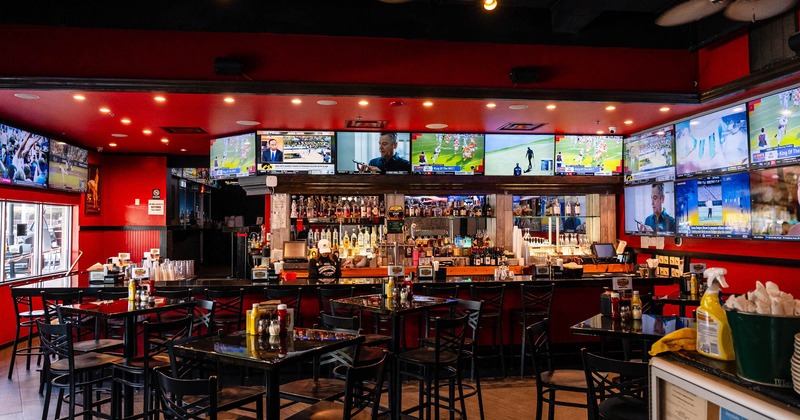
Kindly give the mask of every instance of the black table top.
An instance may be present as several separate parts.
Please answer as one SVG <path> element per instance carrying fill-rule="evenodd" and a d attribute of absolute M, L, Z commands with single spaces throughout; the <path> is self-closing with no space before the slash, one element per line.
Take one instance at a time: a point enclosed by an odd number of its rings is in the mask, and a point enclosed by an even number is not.
<path fill-rule="evenodd" d="M 598 314 L 571 327 L 570 331 L 574 334 L 617 337 L 622 338 L 656 341 L 668 333 L 686 327 L 692 327 L 696 325 L 694 319 L 674 316 L 667 316 L 644 314 L 642 320 L 632 320 L 626 323 Z"/>
<path fill-rule="evenodd" d="M 99 316 L 107 318 L 120 318 L 128 316 L 135 316 L 175 309 L 194 305 L 193 301 L 185 301 L 174 299 L 159 298 L 156 302 L 151 303 L 135 301 L 130 301 L 126 299 L 122 299 L 102 301 L 96 301 L 70 305 L 62 305 L 60 310 L 70 313 L 77 313 L 87 315 Z"/>
<path fill-rule="evenodd" d="M 388 298 L 382 295 L 377 294 L 338 299 L 334 300 L 336 303 L 347 306 L 355 307 L 372 312 L 386 314 L 395 314 L 397 315 L 429 309 L 447 306 L 456 304 L 457 301 L 454 299 L 426 296 L 413 295 L 411 299 L 403 300 L 396 298 Z"/>

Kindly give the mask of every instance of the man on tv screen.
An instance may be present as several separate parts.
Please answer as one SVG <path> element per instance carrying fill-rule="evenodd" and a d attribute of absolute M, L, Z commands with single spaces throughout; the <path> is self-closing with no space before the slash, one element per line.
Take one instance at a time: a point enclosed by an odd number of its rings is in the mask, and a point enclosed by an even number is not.
<path fill-rule="evenodd" d="M 396 172 L 410 172 L 411 168 L 411 164 L 408 160 L 404 159 L 397 154 L 396 149 L 398 145 L 397 140 L 397 133 L 382 132 L 379 138 L 379 149 L 381 156 L 371 159 L 368 164 L 359 164 L 357 169 L 361 172 L 373 172 L 377 173 Z"/>
<path fill-rule="evenodd" d="M 277 148 L 277 140 L 273 138 L 268 140 L 269 149 L 262 150 L 262 162 L 283 162 L 283 151 Z"/>
<path fill-rule="evenodd" d="M 639 231 L 655 233 L 660 232 L 674 232 L 675 228 L 675 219 L 667 213 L 663 206 L 665 200 L 664 187 L 664 183 L 657 183 L 652 185 L 651 202 L 653 213 L 647 217 L 643 223 L 639 223 Z"/>

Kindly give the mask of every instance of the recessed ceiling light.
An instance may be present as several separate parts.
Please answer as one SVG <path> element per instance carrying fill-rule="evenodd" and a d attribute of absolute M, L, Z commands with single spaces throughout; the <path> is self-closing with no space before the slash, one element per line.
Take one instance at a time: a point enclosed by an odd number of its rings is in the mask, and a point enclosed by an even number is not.
<path fill-rule="evenodd" d="M 497 7 L 498 1 L 499 0 L 485 0 L 483 6 L 485 10 L 489 11 L 493 10 Z"/>
<path fill-rule="evenodd" d="M 303 100 L 296 98 L 291 100 L 291 103 L 296 104 L 301 104 Z"/>
<path fill-rule="evenodd" d="M 612 111 L 616 109 L 616 106 L 610 105 L 605 107 L 605 110 L 610 111 Z"/>
<path fill-rule="evenodd" d="M 631 120 L 626 120 L 625 119 L 624 124 L 629 125 L 633 124 L 633 121 Z"/>
<path fill-rule="evenodd" d="M 128 118 L 123 118 L 122 120 L 121 118 L 121 123 L 126 125 L 131 123 L 131 120 Z"/>
<path fill-rule="evenodd" d="M 145 129 L 141 132 L 143 132 L 143 134 L 148 135 L 152 134 L 152 131 L 149 129 Z"/>
<path fill-rule="evenodd" d="M 117 147 L 117 143 L 112 143 L 114 142 L 108 144 L 110 148 L 111 147 Z"/>
<path fill-rule="evenodd" d="M 126 134 L 118 133 L 114 133 L 110 135 L 113 137 L 122 138 L 128 137 L 128 135 Z"/>
<path fill-rule="evenodd" d="M 165 137 L 166 138 L 163 138 L 160 140 L 161 142 L 167 144 L 165 143 L 169 143 L 169 139 Z"/>
<path fill-rule="evenodd" d="M 18 93 L 13 95 L 16 97 L 22 99 L 33 100 L 40 99 L 40 97 L 38 95 L 22 93 Z"/>
<path fill-rule="evenodd" d="M 595 132 L 597 133 L 596 134 L 600 135 L 604 134 L 604 131 L 603 130 L 599 130 Z"/>
<path fill-rule="evenodd" d="M 426 101 L 421 104 L 426 107 L 430 107 L 433 106 L 433 102 L 431 101 Z"/>
<path fill-rule="evenodd" d="M 234 103 L 235 101 L 236 100 L 232 97 L 225 97 L 223 100 L 224 102 L 229 103 Z"/>
<path fill-rule="evenodd" d="M 257 121 L 247 120 L 239 120 L 235 122 L 240 125 L 251 126 L 259 125 L 261 123 Z"/>
<path fill-rule="evenodd" d="M 496 106 L 496 104 L 494 103 L 487 103 L 486 106 L 488 108 L 495 108 Z"/>
<path fill-rule="evenodd" d="M 76 94 L 77 95 L 73 95 L 73 97 L 75 100 L 82 101 L 86 99 L 86 97 L 82 95 Z"/>
<path fill-rule="evenodd" d="M 188 150 L 184 148 L 183 148 L 179 150 L 182 152 L 186 152 Z"/>
<path fill-rule="evenodd" d="M 360 100 L 358 103 L 359 105 L 364 106 L 368 105 L 370 103 L 366 100 Z"/>
<path fill-rule="evenodd" d="M 528 109 L 528 105 L 520 104 L 516 105 L 511 105 L 507 108 L 514 110 L 521 110 Z"/>
<path fill-rule="evenodd" d="M 558 107 L 554 104 L 550 104 L 546 106 L 546 109 L 551 110 L 555 109 Z"/>
<path fill-rule="evenodd" d="M 98 110 L 102 113 L 109 113 L 111 112 L 109 108 L 103 107 Z"/>
<path fill-rule="evenodd" d="M 160 102 L 165 102 L 166 100 L 167 99 L 163 96 L 155 96 L 154 99 L 155 101 Z"/>
<path fill-rule="evenodd" d="M 337 105 L 338 103 L 337 101 L 333 100 L 318 100 L 317 103 L 318 105 L 329 106 Z"/>
<path fill-rule="evenodd" d="M 424 127 L 431 129 L 443 129 L 448 127 L 448 125 L 447 124 L 439 123 L 430 123 L 432 124 L 428 124 Z"/>
<path fill-rule="evenodd" d="M 670 108 L 669 107 L 662 107 L 658 110 L 662 112 L 666 112 L 670 111 Z"/>

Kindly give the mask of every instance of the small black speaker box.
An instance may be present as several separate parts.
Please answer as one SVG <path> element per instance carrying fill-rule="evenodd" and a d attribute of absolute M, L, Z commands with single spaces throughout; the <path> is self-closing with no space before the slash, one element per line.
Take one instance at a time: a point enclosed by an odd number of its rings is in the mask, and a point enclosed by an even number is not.
<path fill-rule="evenodd" d="M 220 75 L 242 75 L 244 67 L 243 63 L 239 60 L 235 58 L 223 57 L 216 57 L 214 63 L 214 70 L 215 74 Z"/>
<path fill-rule="evenodd" d="M 800 32 L 799 32 L 789 36 L 788 41 L 788 47 L 796 53 L 800 53 Z"/>
<path fill-rule="evenodd" d="M 510 74 L 510 79 L 512 83 L 517 84 L 522 84 L 533 83 L 537 81 L 538 77 L 538 69 L 535 67 L 512 67 Z"/>

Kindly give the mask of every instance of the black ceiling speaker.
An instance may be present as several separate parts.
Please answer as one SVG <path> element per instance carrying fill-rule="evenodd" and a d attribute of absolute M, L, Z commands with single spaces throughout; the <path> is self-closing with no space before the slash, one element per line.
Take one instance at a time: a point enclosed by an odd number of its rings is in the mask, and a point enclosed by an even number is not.
<path fill-rule="evenodd" d="M 214 70 L 215 74 L 220 75 L 232 75 L 237 76 L 243 74 L 244 65 L 239 59 L 227 57 L 216 57 L 214 63 Z"/>
<path fill-rule="evenodd" d="M 800 32 L 798 32 L 788 37 L 788 47 L 796 53 L 800 53 Z"/>
<path fill-rule="evenodd" d="M 533 83 L 537 81 L 538 77 L 538 69 L 535 67 L 512 67 L 510 74 L 510 79 L 512 83 L 517 84 L 522 84 Z"/>

